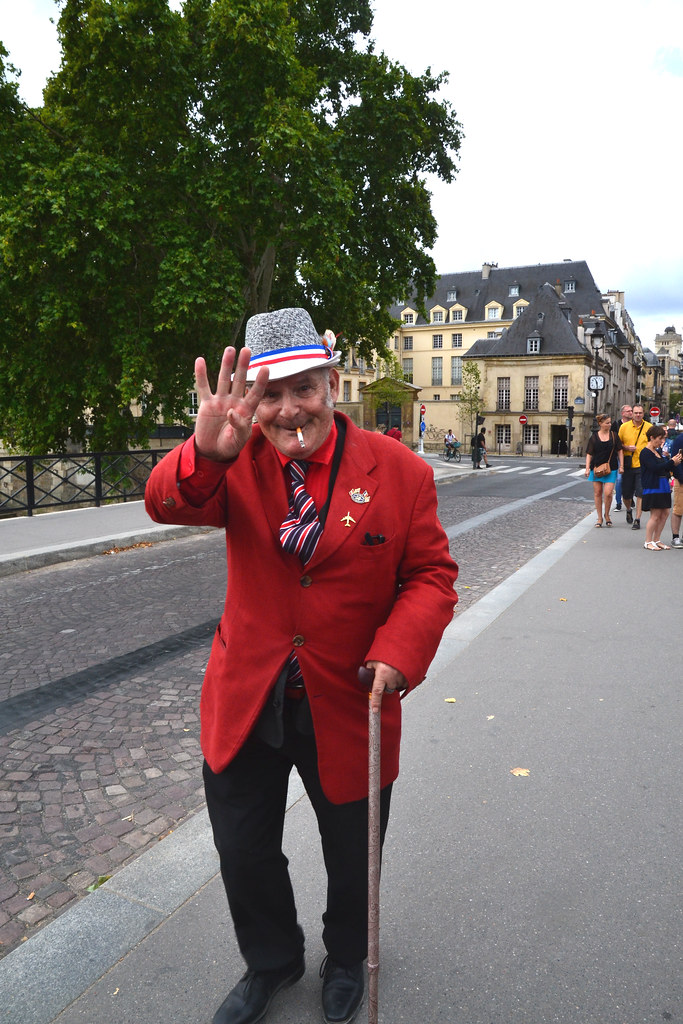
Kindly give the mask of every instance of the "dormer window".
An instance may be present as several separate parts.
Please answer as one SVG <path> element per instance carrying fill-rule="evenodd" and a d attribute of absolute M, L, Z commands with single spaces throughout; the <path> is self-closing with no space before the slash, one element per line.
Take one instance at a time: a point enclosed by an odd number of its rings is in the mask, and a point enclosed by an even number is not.
<path fill-rule="evenodd" d="M 453 303 L 457 301 L 457 289 L 450 289 L 447 293 L 447 303 Z"/>
<path fill-rule="evenodd" d="M 403 322 L 410 325 L 414 324 L 414 313 L 403 313 Z"/>
<path fill-rule="evenodd" d="M 439 310 L 432 310 L 432 323 L 444 323 L 444 316 L 443 311 Z"/>
<path fill-rule="evenodd" d="M 509 286 L 509 291 L 508 293 L 509 297 L 518 297 L 520 289 L 518 284 L 514 283 Z"/>
<path fill-rule="evenodd" d="M 452 312 L 452 321 L 463 321 L 463 309 L 453 309 Z"/>
<path fill-rule="evenodd" d="M 576 281 L 573 279 L 569 279 L 564 282 L 564 293 L 572 293 L 576 291 Z"/>
<path fill-rule="evenodd" d="M 527 354 L 536 354 L 540 352 L 541 344 L 541 336 L 537 334 L 533 334 L 527 338 Z"/>
<path fill-rule="evenodd" d="M 500 319 L 500 307 L 490 307 L 487 311 L 487 320 L 496 320 Z"/>

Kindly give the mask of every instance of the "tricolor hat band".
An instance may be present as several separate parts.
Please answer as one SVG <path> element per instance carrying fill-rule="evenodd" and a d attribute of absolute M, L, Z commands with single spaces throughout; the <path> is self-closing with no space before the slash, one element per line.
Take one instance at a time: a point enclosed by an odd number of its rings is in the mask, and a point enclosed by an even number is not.
<path fill-rule="evenodd" d="M 252 355 L 249 365 L 250 369 L 277 363 L 287 363 L 299 360 L 320 360 L 322 364 L 327 362 L 331 355 L 328 349 L 322 344 L 275 350 L 264 352 L 257 355 Z"/>

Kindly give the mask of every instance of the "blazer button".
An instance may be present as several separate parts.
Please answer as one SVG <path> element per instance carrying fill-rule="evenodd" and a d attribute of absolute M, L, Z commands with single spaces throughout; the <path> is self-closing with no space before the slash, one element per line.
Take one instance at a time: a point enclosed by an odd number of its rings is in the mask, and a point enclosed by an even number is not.
<path fill-rule="evenodd" d="M 171 508 L 175 507 L 176 503 L 175 499 L 169 496 L 163 500 L 162 504 L 167 508 Z"/>
<path fill-rule="evenodd" d="M 305 641 L 303 635 L 295 635 L 292 640 L 293 646 L 296 647 L 301 647 Z"/>
<path fill-rule="evenodd" d="M 312 582 L 313 582 L 311 577 L 305 574 L 300 580 L 300 584 L 303 588 L 307 588 L 311 586 Z"/>

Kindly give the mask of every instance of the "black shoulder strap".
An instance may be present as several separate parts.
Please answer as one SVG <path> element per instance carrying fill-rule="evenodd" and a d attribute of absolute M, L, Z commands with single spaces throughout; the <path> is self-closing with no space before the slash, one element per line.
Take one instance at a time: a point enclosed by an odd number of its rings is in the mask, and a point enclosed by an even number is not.
<path fill-rule="evenodd" d="M 337 436 L 330 473 L 327 497 L 325 503 L 318 514 L 319 521 L 324 527 L 330 504 L 334 486 L 338 472 L 344 447 L 346 432 L 346 422 L 341 419 L 335 421 L 337 428 Z"/>

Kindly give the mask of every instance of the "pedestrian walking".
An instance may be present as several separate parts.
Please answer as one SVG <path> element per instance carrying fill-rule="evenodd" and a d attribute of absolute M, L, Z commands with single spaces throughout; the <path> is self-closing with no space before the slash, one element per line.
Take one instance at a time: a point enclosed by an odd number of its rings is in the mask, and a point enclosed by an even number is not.
<path fill-rule="evenodd" d="M 611 418 L 607 415 L 601 414 L 596 417 L 599 429 L 589 437 L 586 449 L 585 474 L 592 481 L 597 518 L 596 527 L 601 528 L 604 520 L 606 527 L 612 527 L 610 512 L 615 484 L 618 472 L 623 470 L 623 452 L 621 442 L 611 429 Z"/>
<path fill-rule="evenodd" d="M 618 435 L 620 429 L 624 422 L 631 422 L 633 414 L 632 406 L 628 403 L 621 406 L 620 415 L 620 419 L 612 423 L 612 432 Z M 614 507 L 616 511 L 621 511 L 622 507 L 622 492 L 623 468 L 618 471 L 614 489 L 614 499 L 615 503 Z"/>
<path fill-rule="evenodd" d="M 648 550 L 670 550 L 670 546 L 661 541 L 661 534 L 668 518 L 672 502 L 671 496 L 670 477 L 673 470 L 683 462 L 683 452 L 679 451 L 672 459 L 662 453 L 661 448 L 666 436 L 666 429 L 661 425 L 652 425 L 647 432 L 647 443 L 640 453 L 640 460 L 643 492 L 642 501 L 643 510 L 650 513 L 646 529 L 646 540 L 643 546 Z"/>
<path fill-rule="evenodd" d="M 304 940 L 282 844 L 288 776 L 296 765 L 317 817 L 328 881 L 322 936 L 327 955 L 321 965 L 323 1018 L 329 1024 L 353 1021 L 362 1002 L 368 937 L 368 694 L 357 685 L 358 668 L 374 670 L 370 707 L 382 716 L 380 840 L 386 833 L 392 787 L 397 776 L 401 723 L 399 692 L 411 691 L 423 679 L 454 610 L 456 569 L 438 516 L 433 471 L 404 445 L 358 428 L 335 408 L 340 383 L 332 341 L 320 339 L 306 310 L 286 309 L 253 316 L 247 323 L 245 349 L 224 351 L 215 392 L 209 386 L 205 360 L 196 359 L 196 382 L 200 403 L 193 437 L 164 458 L 152 472 L 145 497 L 150 515 L 158 522 L 212 525 L 226 530 L 228 579 L 225 607 L 215 635 L 201 696 L 201 731 L 207 804 L 238 944 L 248 969 L 215 1013 L 214 1024 L 251 1024 L 263 1018 L 277 993 L 304 975 Z"/>
<path fill-rule="evenodd" d="M 623 501 L 626 506 L 626 522 L 631 524 L 633 530 L 639 530 L 642 507 L 642 490 L 640 466 L 640 453 L 647 443 L 647 431 L 652 424 L 644 419 L 644 409 L 642 405 L 637 404 L 632 407 L 632 419 L 623 423 L 619 431 L 619 438 L 624 448 L 624 468 L 622 484 Z M 633 505 L 635 497 L 635 519 L 633 515 Z"/>

